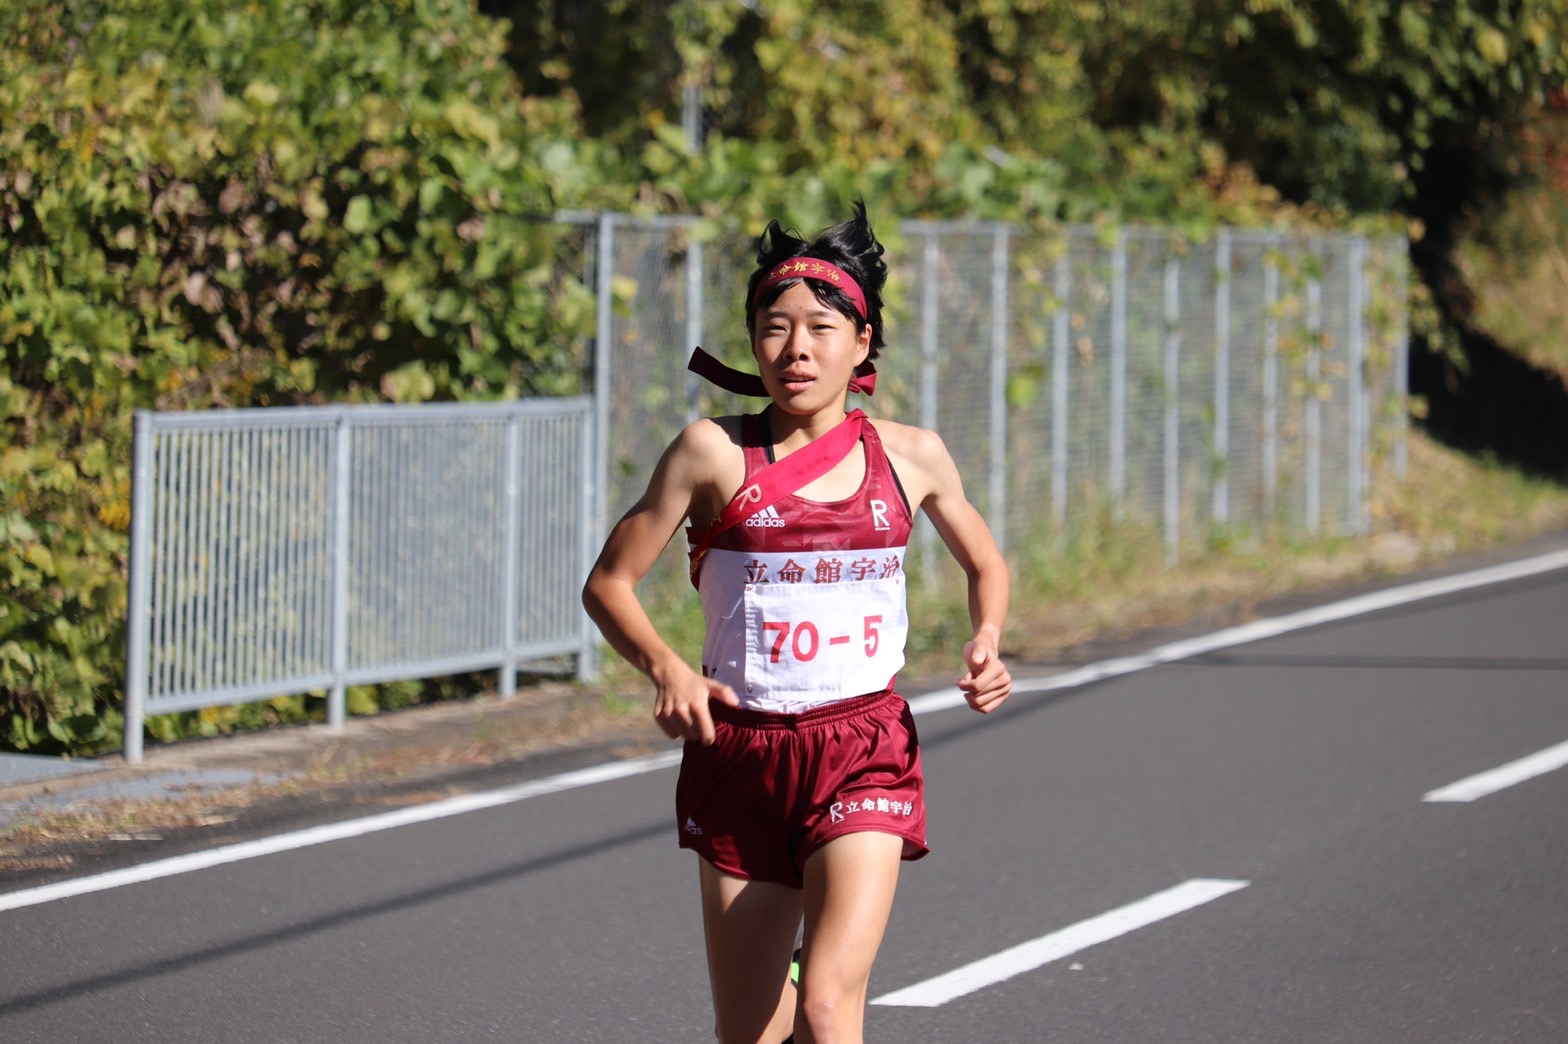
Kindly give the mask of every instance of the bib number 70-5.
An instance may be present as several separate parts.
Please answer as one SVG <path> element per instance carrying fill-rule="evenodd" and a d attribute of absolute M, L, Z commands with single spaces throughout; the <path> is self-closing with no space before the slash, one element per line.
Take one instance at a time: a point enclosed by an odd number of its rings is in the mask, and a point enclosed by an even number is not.
<path fill-rule="evenodd" d="M 760 584 L 749 587 L 744 597 L 748 648 L 746 670 L 748 685 L 761 685 L 770 695 L 806 699 L 858 695 L 882 689 L 902 666 L 907 624 L 902 576 L 863 581 L 825 584 Z"/>
<path fill-rule="evenodd" d="M 822 643 L 820 628 L 812 620 L 804 620 L 794 624 L 787 620 L 763 620 L 763 630 L 774 635 L 770 653 L 771 662 L 778 663 L 783 655 L 792 655 L 797 660 L 804 663 L 815 659 Z M 862 621 L 864 654 L 868 657 L 874 657 L 880 644 L 881 614 L 863 616 Z M 839 634 L 827 638 L 830 645 L 848 645 L 854 640 L 849 634 Z"/>

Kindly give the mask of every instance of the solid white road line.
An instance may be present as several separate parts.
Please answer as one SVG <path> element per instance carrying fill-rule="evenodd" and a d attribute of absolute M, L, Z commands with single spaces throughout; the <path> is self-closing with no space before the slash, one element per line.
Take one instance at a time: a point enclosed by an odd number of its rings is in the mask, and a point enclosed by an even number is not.
<path fill-rule="evenodd" d="M 0 895 L 0 912 L 137 883 L 141 883 L 225 864 L 505 805 L 549 794 L 646 773 L 678 764 L 682 752 L 673 750 L 656 755 L 577 770 L 492 791 L 470 794 L 371 816 L 264 838 L 25 890 Z"/>
<path fill-rule="evenodd" d="M 1568 741 L 1518 760 L 1466 778 L 1423 795 L 1424 802 L 1469 802 L 1568 765 Z"/>
<path fill-rule="evenodd" d="M 1234 880 L 1194 879 L 1172 888 L 916 984 L 873 999 L 871 1004 L 892 1006 L 937 1007 L 956 998 L 1000 982 L 1217 899 L 1247 886 L 1250 882 Z"/>
<path fill-rule="evenodd" d="M 679 749 L 650 757 L 582 770 L 491 792 L 478 793 L 365 818 L 262 839 L 45 886 L 0 895 L 0 912 L 243 860 L 512 803 L 547 794 L 651 771 L 679 763 Z M 1042 679 L 1015 679 L 1013 691 L 1020 694 L 1065 689 L 1308 627 L 1419 600 L 1568 567 L 1568 550 L 1471 572 L 1403 586 L 1162 646 L 1144 654 L 1113 659 Z M 908 701 L 916 714 L 926 713 L 965 705 L 963 694 L 955 688 L 916 696 Z"/>
<path fill-rule="evenodd" d="M 1568 568 L 1568 551 L 1559 551 L 1484 569 L 1400 586 L 1277 617 L 1263 619 L 1194 638 L 1176 641 L 1140 654 L 1103 661 L 1046 678 L 1014 680 L 1013 694 L 1037 693 L 1067 689 L 1232 647 L 1425 599 Z M 917 714 L 963 706 L 966 698 L 955 688 L 915 697 L 908 702 Z"/>

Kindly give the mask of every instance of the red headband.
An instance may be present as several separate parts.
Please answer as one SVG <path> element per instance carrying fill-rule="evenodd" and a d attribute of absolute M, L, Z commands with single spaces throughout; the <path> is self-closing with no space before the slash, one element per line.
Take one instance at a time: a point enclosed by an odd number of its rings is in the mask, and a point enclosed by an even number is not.
<path fill-rule="evenodd" d="M 866 298 L 862 289 L 856 280 L 845 271 L 830 262 L 815 258 L 801 257 L 784 261 L 771 270 L 757 285 L 758 292 L 777 283 L 795 279 L 810 279 L 836 287 L 846 294 L 863 320 L 868 318 Z"/>

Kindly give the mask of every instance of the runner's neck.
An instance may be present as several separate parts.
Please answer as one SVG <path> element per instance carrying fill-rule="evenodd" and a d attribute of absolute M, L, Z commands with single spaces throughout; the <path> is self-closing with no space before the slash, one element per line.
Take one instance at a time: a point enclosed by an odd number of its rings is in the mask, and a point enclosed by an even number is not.
<path fill-rule="evenodd" d="M 772 449 L 773 459 L 778 460 L 812 443 L 843 423 L 848 416 L 848 411 L 842 408 L 824 410 L 805 417 L 797 417 L 785 413 L 771 402 L 762 412 L 762 418 Z"/>

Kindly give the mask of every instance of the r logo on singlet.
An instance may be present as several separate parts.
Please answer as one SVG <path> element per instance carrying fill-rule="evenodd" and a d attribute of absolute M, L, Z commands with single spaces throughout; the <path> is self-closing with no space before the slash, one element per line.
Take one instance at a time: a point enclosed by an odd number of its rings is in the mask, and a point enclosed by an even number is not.
<path fill-rule="evenodd" d="M 887 517 L 888 507 L 886 500 L 873 499 L 869 501 L 871 507 L 875 531 L 884 532 L 889 531 L 891 527 Z"/>

